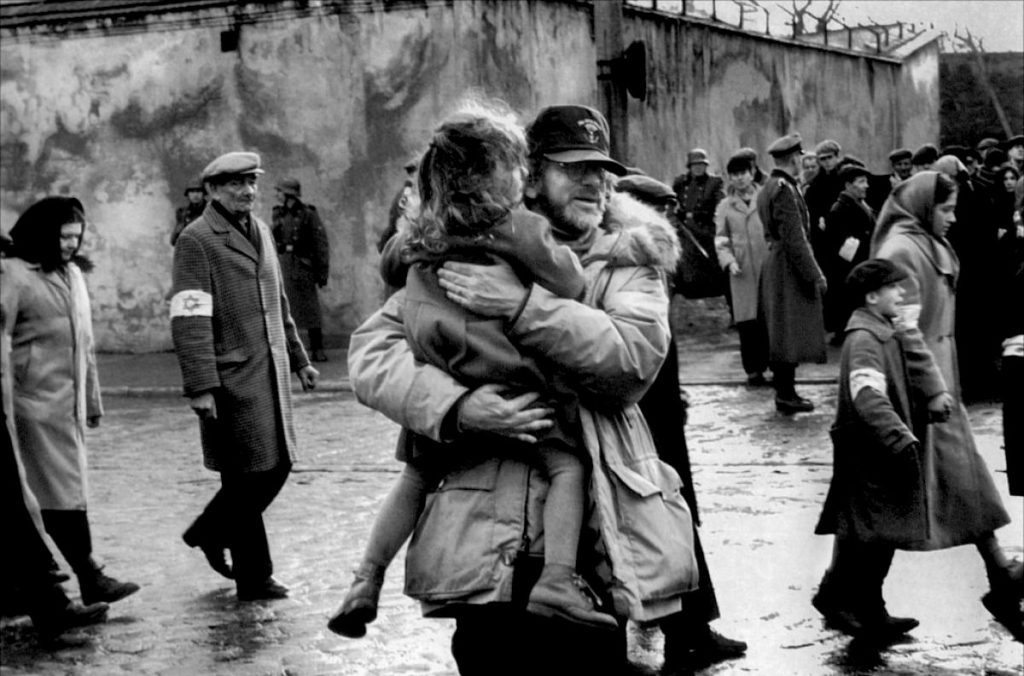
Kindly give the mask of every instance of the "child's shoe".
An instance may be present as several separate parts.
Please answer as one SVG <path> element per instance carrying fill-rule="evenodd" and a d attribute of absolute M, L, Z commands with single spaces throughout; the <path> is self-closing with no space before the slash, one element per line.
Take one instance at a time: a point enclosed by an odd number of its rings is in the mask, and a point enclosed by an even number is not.
<path fill-rule="evenodd" d="M 559 564 L 545 564 L 541 576 L 532 589 L 528 599 L 527 612 L 546 617 L 557 617 L 574 623 L 592 627 L 613 630 L 618 628 L 618 622 L 610 615 L 596 610 L 591 599 L 584 591 L 588 587 L 581 577 L 570 566 Z"/>
<path fill-rule="evenodd" d="M 366 635 L 366 625 L 376 620 L 379 599 L 386 569 L 382 566 L 363 563 L 355 572 L 355 578 L 341 606 L 330 619 L 327 626 L 334 633 L 350 638 L 360 638 Z"/>

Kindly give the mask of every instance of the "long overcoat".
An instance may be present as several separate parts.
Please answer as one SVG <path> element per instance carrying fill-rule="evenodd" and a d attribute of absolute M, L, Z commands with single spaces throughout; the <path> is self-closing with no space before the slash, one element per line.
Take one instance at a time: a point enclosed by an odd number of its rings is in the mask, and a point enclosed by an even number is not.
<path fill-rule="evenodd" d="M 945 384 L 919 336 L 898 334 L 893 324 L 863 309 L 855 310 L 849 321 L 841 355 L 837 412 L 831 434 L 833 441 L 833 476 L 816 532 L 864 542 L 884 542 L 900 547 L 926 541 L 929 536 L 927 469 L 929 463 L 927 401 L 945 390 Z"/>
<path fill-rule="evenodd" d="M 279 205 L 272 209 L 272 231 L 276 244 L 287 296 L 294 321 L 299 329 L 321 328 L 322 316 L 318 288 L 327 284 L 329 273 L 329 245 L 327 235 L 316 207 L 296 200 L 291 206 Z"/>
<path fill-rule="evenodd" d="M 103 415 L 94 349 L 89 298 L 82 271 L 72 262 L 60 271 L 44 272 L 39 265 L 14 258 L 3 260 L 3 312 L 6 320 L 4 329 L 10 337 L 15 422 L 21 455 L 29 486 L 43 509 L 86 510 L 88 490 L 85 429 L 87 418 Z"/>
<path fill-rule="evenodd" d="M 580 570 L 591 570 L 599 557 L 598 574 L 609 590 L 616 615 L 650 621 L 679 611 L 682 595 L 697 583 L 692 520 L 681 491 L 679 474 L 659 460 L 642 414 L 635 405 L 655 376 L 667 352 L 669 340 L 665 273 L 675 268 L 677 243 L 669 225 L 659 215 L 619 192 L 613 198 L 602 232 L 581 258 L 588 284 L 583 302 L 560 298 L 533 284 L 523 309 L 508 329 L 518 344 L 538 351 L 572 375 L 581 398 L 583 440 L 594 467 L 588 492 L 594 504 L 590 526 L 582 536 Z M 406 560 L 406 593 L 421 601 L 426 615 L 449 616 L 470 605 L 511 601 L 515 558 L 523 555 L 540 556 L 543 551 L 543 509 L 546 486 L 543 476 L 513 454 L 500 455 L 503 445 L 499 437 L 461 437 L 442 444 L 447 413 L 469 390 L 438 368 L 416 361 L 404 338 L 402 292 L 398 293 L 352 334 L 348 365 L 357 398 L 407 428 L 400 443 L 431 444 L 450 457 L 466 451 L 473 461 L 465 469 L 449 474 L 429 500 L 411 541 Z M 594 548 L 595 533 L 600 533 L 602 547 Z"/>
<path fill-rule="evenodd" d="M 763 225 L 758 214 L 756 192 L 748 203 L 737 195 L 729 193 L 717 206 L 714 218 L 716 226 L 715 247 L 719 264 L 728 275 L 732 295 L 733 319 L 736 323 L 758 319 L 758 284 L 762 268 L 768 253 L 768 248 Z M 739 275 L 728 274 L 727 269 L 732 262 L 736 262 L 741 270 Z"/>
<path fill-rule="evenodd" d="M 875 215 L 866 203 L 842 191 L 826 216 L 826 227 L 819 262 L 828 279 L 829 289 L 825 305 L 825 328 L 830 331 L 842 331 L 852 312 L 853 308 L 844 291 L 845 279 L 854 266 L 868 259 L 870 242 L 875 222 Z M 849 237 L 860 241 L 848 262 L 838 254 Z"/>
<path fill-rule="evenodd" d="M 884 206 L 872 243 L 873 256 L 890 260 L 908 271 L 909 276 L 902 284 L 904 295 L 900 308 L 903 325 L 907 331 L 921 335 L 937 366 L 949 391 L 956 400 L 952 415 L 946 422 L 931 424 L 928 447 L 929 461 L 926 468 L 930 523 L 928 540 L 914 546 L 918 549 L 938 549 L 968 543 L 1009 523 L 1009 517 L 1003 506 L 990 472 L 977 450 L 966 410 L 961 400 L 954 328 L 955 292 L 960 263 L 947 240 L 928 233 L 919 224 L 930 221 L 934 205 L 935 172 L 923 172 L 898 185 Z"/>
<path fill-rule="evenodd" d="M 214 393 L 218 419 L 200 423 L 205 466 L 214 471 L 251 472 L 268 470 L 295 458 L 295 435 L 293 430 L 290 373 L 309 364 L 290 313 L 270 228 L 254 217 L 250 220 L 259 237 L 259 250 L 250 242 L 213 202 L 199 219 L 183 230 L 175 248 L 171 310 L 172 335 L 182 375 L 185 396 L 193 397 L 206 392 Z"/>
<path fill-rule="evenodd" d="M 782 363 L 824 362 L 826 358 L 822 303 L 819 284 L 824 278 L 812 252 L 808 239 L 809 225 L 808 211 L 794 179 L 782 170 L 775 169 L 757 197 L 757 208 L 768 243 L 768 254 L 761 272 L 759 299 L 769 337 L 769 360 Z"/>

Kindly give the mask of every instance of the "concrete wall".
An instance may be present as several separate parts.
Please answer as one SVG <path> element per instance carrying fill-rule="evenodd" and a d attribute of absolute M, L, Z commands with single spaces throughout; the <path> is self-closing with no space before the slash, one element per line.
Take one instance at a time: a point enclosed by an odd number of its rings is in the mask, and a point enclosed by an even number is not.
<path fill-rule="evenodd" d="M 98 264 L 90 279 L 98 344 L 107 351 L 150 351 L 170 348 L 166 301 L 172 253 L 167 240 L 184 188 L 213 156 L 232 148 L 260 151 L 267 171 L 257 214 L 269 219 L 275 180 L 292 174 L 302 180 L 305 198 L 320 207 L 332 246 L 332 277 L 323 295 L 327 336 L 343 337 L 379 305 L 382 295 L 375 245 L 405 161 L 423 145 L 432 128 L 460 95 L 471 89 L 502 98 L 527 115 L 550 103 L 575 101 L 601 107 L 590 7 L 572 2 L 469 0 L 357 13 L 322 10 L 242 24 L 238 52 L 220 52 L 220 32 L 230 16 L 214 11 L 188 16 L 190 23 L 139 32 L 101 28 L 57 41 L 49 28 L 4 35 L 0 48 L 0 148 L 0 228 L 9 229 L 22 209 L 45 194 L 72 193 L 84 201 L 89 219 L 86 251 Z M 895 145 L 912 145 L 938 137 L 938 54 L 899 65 L 776 40 L 765 40 L 698 22 L 627 10 L 625 36 L 649 42 L 652 84 L 646 104 L 630 100 L 630 162 L 668 181 L 681 170 L 686 149 L 697 144 L 710 150 L 720 166 L 728 152 L 742 144 L 762 149 L 778 134 L 795 129 L 812 141 L 831 136 L 874 165 Z"/>
<path fill-rule="evenodd" d="M 900 59 L 864 56 L 841 49 L 820 47 L 794 41 L 753 35 L 711 22 L 640 11 L 627 13 L 626 41 L 643 40 L 647 45 L 650 64 L 648 99 L 644 104 L 630 100 L 630 146 L 634 162 L 658 178 L 669 179 L 685 171 L 685 150 L 696 146 L 710 151 L 713 171 L 722 173 L 728 156 L 739 147 L 752 147 L 761 153 L 762 169 L 770 165 L 764 149 L 779 136 L 794 131 L 801 132 L 806 150 L 827 137 L 838 141 L 843 148 L 879 172 L 888 172 L 887 154 L 898 146 L 914 147 L 939 139 L 938 41 L 934 37 L 909 45 Z"/>

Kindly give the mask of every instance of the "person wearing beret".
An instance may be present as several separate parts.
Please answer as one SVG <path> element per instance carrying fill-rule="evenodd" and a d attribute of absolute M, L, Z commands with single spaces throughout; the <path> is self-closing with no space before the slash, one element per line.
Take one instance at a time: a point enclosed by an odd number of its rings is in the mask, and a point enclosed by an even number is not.
<path fill-rule="evenodd" d="M 188 201 L 185 205 L 177 209 L 175 215 L 176 222 L 170 238 L 170 244 L 174 246 L 181 232 L 187 225 L 201 216 L 206 206 L 206 197 L 204 188 L 200 185 L 190 185 L 185 189 L 184 194 Z"/>
<path fill-rule="evenodd" d="M 795 370 L 800 362 L 826 362 L 826 351 L 822 301 L 827 288 L 826 279 L 813 254 L 808 237 L 811 226 L 808 208 L 799 192 L 796 177 L 800 170 L 801 142 L 799 134 L 794 133 L 778 139 L 768 149 L 775 166 L 766 184 L 757 197 L 757 211 L 765 230 L 769 251 L 763 267 L 759 287 L 760 307 L 769 335 L 769 360 L 776 392 L 775 401 L 777 410 L 784 414 L 813 411 L 814 407 L 810 401 L 798 395 L 795 388 Z"/>
<path fill-rule="evenodd" d="M 831 298 L 826 304 L 825 329 L 834 333 L 832 341 L 834 345 L 842 345 L 843 331 L 853 309 L 843 291 L 843 282 L 854 267 L 868 258 L 871 234 L 874 228 L 875 213 L 865 200 L 868 192 L 870 172 L 862 167 L 850 164 L 839 170 L 839 177 L 844 186 L 842 191 L 826 217 L 825 248 L 828 259 L 823 266 L 827 272 Z"/>
<path fill-rule="evenodd" d="M 307 331 L 310 355 L 314 362 L 324 362 L 328 360 L 323 344 L 321 307 L 317 288 L 323 288 L 328 282 L 330 253 L 328 239 L 316 207 L 303 201 L 301 197 L 301 183 L 293 178 L 286 178 L 276 185 L 278 203 L 272 209 L 272 230 L 293 318 L 298 328 Z"/>
<path fill-rule="evenodd" d="M 187 545 L 200 548 L 213 570 L 235 581 L 239 601 L 285 598 L 289 590 L 272 577 L 273 567 L 262 515 L 284 485 L 296 456 L 296 439 L 292 421 L 291 372 L 295 371 L 304 390 L 314 389 L 319 374 L 310 363 L 291 315 L 271 230 L 253 214 L 259 175 L 263 173 L 259 155 L 249 152 L 231 152 L 214 159 L 201 174 L 211 201 L 199 219 L 181 233 L 175 248 L 170 308 L 172 335 L 186 398 L 198 417 L 205 467 L 220 474 L 222 487 L 182 536 Z"/>

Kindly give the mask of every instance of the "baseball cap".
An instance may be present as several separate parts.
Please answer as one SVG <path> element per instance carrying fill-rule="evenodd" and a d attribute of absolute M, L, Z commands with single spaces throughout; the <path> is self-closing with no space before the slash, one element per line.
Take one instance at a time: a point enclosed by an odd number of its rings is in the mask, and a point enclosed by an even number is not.
<path fill-rule="evenodd" d="M 540 156 L 552 161 L 565 163 L 592 162 L 601 164 L 609 171 L 620 176 L 627 174 L 626 167 L 609 157 L 609 126 L 603 115 L 595 109 L 580 105 L 559 105 L 543 108 L 527 129 L 527 139 L 531 157 Z"/>

